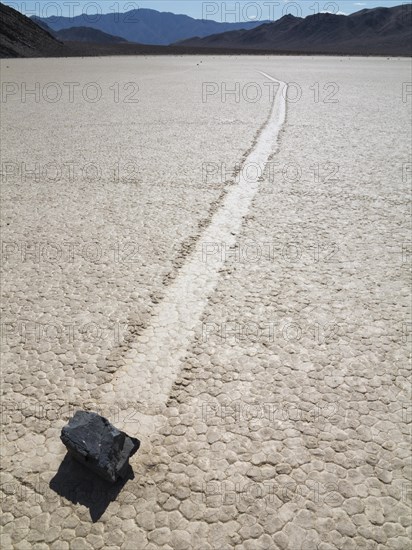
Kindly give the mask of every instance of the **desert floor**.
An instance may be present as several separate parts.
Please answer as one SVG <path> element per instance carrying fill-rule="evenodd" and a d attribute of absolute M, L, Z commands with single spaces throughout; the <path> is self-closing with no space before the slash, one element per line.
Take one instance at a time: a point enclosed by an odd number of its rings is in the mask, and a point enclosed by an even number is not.
<path fill-rule="evenodd" d="M 410 216 L 410 61 L 406 59 L 323 57 L 193 57 L 2 60 L 2 460 L 2 547 L 6 549 L 239 550 L 406 550 L 410 545 L 412 480 L 410 456 L 411 396 L 409 352 L 412 339 L 409 282 L 412 255 Z M 94 410 L 143 443 L 131 460 L 135 478 L 110 488 L 68 459 L 59 432 L 76 409 Z"/>

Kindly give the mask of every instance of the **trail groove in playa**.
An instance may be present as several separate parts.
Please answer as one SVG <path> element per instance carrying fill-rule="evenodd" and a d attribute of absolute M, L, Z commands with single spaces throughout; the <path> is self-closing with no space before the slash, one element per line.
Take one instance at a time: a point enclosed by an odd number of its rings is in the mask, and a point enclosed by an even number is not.
<path fill-rule="evenodd" d="M 241 172 L 238 183 L 229 190 L 221 206 L 214 214 L 209 225 L 200 237 L 193 252 L 183 266 L 174 282 L 168 287 L 164 298 L 156 307 L 149 326 L 132 342 L 124 358 L 124 366 L 117 371 L 111 383 L 113 390 L 105 392 L 103 400 L 106 405 L 117 405 L 126 403 L 131 415 L 139 420 L 134 426 L 141 433 L 152 430 L 156 411 L 166 403 L 174 381 L 179 372 L 188 347 L 193 339 L 195 331 L 208 300 L 217 284 L 219 272 L 225 262 L 224 253 L 206 253 L 215 250 L 222 250 L 222 242 L 227 250 L 234 245 L 244 219 L 259 188 L 259 172 L 262 173 L 270 156 L 277 150 L 277 139 L 286 117 L 286 102 L 287 84 L 271 77 L 265 73 L 261 74 L 279 85 L 268 120 L 262 129 L 253 148 L 245 160 L 243 166 L 256 165 L 260 168 L 255 179 Z M 133 423 L 127 422 L 127 430 L 133 432 Z"/>

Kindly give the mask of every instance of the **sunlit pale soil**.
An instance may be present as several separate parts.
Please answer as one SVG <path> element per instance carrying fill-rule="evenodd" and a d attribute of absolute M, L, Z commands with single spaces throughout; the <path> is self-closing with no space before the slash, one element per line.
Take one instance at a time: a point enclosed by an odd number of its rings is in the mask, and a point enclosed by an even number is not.
<path fill-rule="evenodd" d="M 3 547 L 21 549 L 158 549 L 403 550 L 409 547 L 411 506 L 409 357 L 411 334 L 409 279 L 411 262 L 410 203 L 410 65 L 407 59 L 278 57 L 222 57 L 2 60 L 2 322 L 3 440 L 2 445 Z M 135 478 L 111 490 L 68 461 L 59 438 L 61 428 L 77 408 L 95 410 L 143 441 L 141 449 L 131 460 Z"/>

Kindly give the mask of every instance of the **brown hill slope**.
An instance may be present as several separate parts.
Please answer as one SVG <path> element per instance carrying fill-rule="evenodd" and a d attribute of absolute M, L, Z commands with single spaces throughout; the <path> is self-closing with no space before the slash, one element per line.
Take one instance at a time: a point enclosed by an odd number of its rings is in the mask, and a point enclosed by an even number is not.
<path fill-rule="evenodd" d="M 27 17 L 15 10 L 1 3 L 0 4 L 0 57 L 31 57 L 64 55 L 66 50 L 65 45 L 52 36 L 47 30 L 41 28 Z"/>

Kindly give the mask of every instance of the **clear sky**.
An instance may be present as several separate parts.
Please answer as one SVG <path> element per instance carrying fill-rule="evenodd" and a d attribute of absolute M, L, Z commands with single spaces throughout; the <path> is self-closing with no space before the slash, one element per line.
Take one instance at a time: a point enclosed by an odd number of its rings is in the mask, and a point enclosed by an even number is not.
<path fill-rule="evenodd" d="M 323 11 L 348 14 L 365 8 L 382 7 L 387 7 L 410 3 L 412 0 L 366 0 L 362 1 L 342 0 L 259 0 L 252 1 L 246 0 L 223 1 L 219 0 L 138 0 L 134 1 L 116 0 L 97 0 L 93 1 L 85 0 L 3 0 L 4 3 L 28 15 L 35 15 L 43 17 L 58 15 L 69 17 L 83 13 L 91 14 L 102 13 L 124 12 L 140 8 L 149 8 L 161 11 L 168 11 L 180 14 L 186 14 L 192 17 L 231 22 L 235 21 L 260 20 L 270 19 L 275 20 L 288 13 L 298 16 L 304 16 Z"/>

